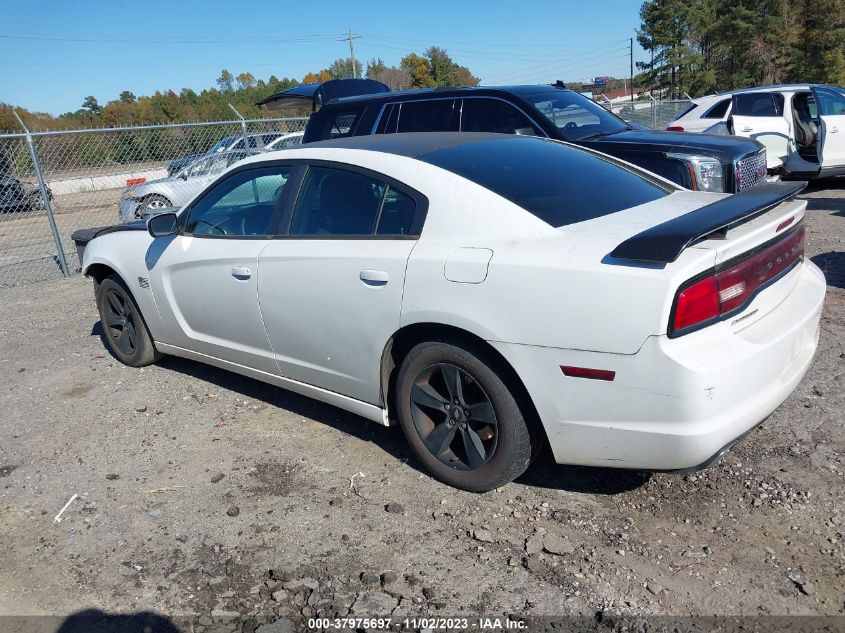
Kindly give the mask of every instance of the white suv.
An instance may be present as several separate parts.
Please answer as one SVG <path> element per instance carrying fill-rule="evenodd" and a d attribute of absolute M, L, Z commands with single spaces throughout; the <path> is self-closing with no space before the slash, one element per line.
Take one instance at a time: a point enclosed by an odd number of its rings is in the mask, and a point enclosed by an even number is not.
<path fill-rule="evenodd" d="M 845 88 L 814 84 L 797 84 L 761 87 L 708 96 L 693 100 L 693 105 L 669 125 L 667 130 L 678 131 L 732 134 L 753 138 L 767 147 L 768 170 L 795 177 L 812 178 L 845 175 Z"/>

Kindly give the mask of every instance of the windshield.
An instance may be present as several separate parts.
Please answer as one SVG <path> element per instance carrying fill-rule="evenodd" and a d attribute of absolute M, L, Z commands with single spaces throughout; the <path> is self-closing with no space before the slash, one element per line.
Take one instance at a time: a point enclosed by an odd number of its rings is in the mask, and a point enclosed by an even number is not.
<path fill-rule="evenodd" d="M 523 96 L 561 130 L 562 138 L 568 141 L 586 140 L 591 137 L 597 137 L 631 129 L 627 124 L 596 103 L 578 93 L 568 90 L 549 90 Z"/>
<path fill-rule="evenodd" d="M 236 136 L 227 136 L 222 139 L 208 150 L 208 153 L 211 153 L 223 150 L 228 148 L 231 143 L 235 140 Z"/>

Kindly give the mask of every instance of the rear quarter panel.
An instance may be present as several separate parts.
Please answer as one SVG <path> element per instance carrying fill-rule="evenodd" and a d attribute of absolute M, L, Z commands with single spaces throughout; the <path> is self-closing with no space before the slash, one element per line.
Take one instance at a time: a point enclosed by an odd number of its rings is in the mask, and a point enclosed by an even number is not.
<path fill-rule="evenodd" d="M 634 355 L 648 336 L 666 333 L 675 290 L 687 279 L 715 264 L 712 251 L 689 249 L 674 263 L 663 266 L 613 260 L 608 254 L 620 241 L 646 227 L 702 204 L 701 194 L 679 193 L 649 205 L 556 229 L 498 196 L 451 196 L 446 190 L 430 200 L 429 215 L 423 235 L 408 262 L 401 324 L 421 322 L 443 323 L 466 329 L 489 341 Z M 463 247 L 492 249 L 486 279 L 480 283 L 463 283 L 446 280 L 443 266 L 449 254 Z"/>

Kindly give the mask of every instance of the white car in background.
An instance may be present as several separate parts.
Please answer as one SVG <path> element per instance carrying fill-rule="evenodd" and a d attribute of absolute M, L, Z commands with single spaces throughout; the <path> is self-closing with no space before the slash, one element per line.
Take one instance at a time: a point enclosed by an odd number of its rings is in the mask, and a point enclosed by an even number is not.
<path fill-rule="evenodd" d="M 268 143 L 263 149 L 266 151 L 271 151 L 297 148 L 301 146 L 304 133 L 302 130 L 298 132 L 286 133 Z"/>
<path fill-rule="evenodd" d="M 734 91 L 693 100 L 693 105 L 666 128 L 673 131 L 735 134 L 752 138 L 766 146 L 769 171 L 792 177 L 806 179 L 845 175 L 845 89 L 834 86 L 811 84 L 795 84 L 763 87 Z"/>
<path fill-rule="evenodd" d="M 161 214 L 143 222 L 74 234 L 85 274 L 93 279 L 105 339 L 116 359 L 137 368 L 170 354 L 208 363 L 319 399 L 385 425 L 397 420 L 418 460 L 440 480 L 467 490 L 488 491 L 518 477 L 547 443 L 559 463 L 677 471 L 709 465 L 783 402 L 801 380 L 815 353 L 826 283 L 820 270 L 803 256 L 805 202 L 793 199 L 804 183 L 765 183 L 734 195 L 690 191 L 609 156 L 546 138 L 480 133 L 406 133 L 336 139 L 248 158 L 221 175 L 177 214 Z"/>

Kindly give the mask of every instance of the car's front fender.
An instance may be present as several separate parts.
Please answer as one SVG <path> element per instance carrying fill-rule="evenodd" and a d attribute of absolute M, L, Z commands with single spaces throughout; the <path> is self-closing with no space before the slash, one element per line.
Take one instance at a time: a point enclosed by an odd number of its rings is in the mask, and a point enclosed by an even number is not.
<path fill-rule="evenodd" d="M 123 281 L 135 300 L 154 340 L 166 342 L 167 338 L 150 285 L 149 273 L 147 269 L 145 255 L 153 238 L 145 231 L 118 231 L 98 236 L 91 240 L 85 248 L 82 264 L 82 272 L 87 276 L 92 276 L 92 272 L 99 266 L 104 266 L 114 271 Z"/>

